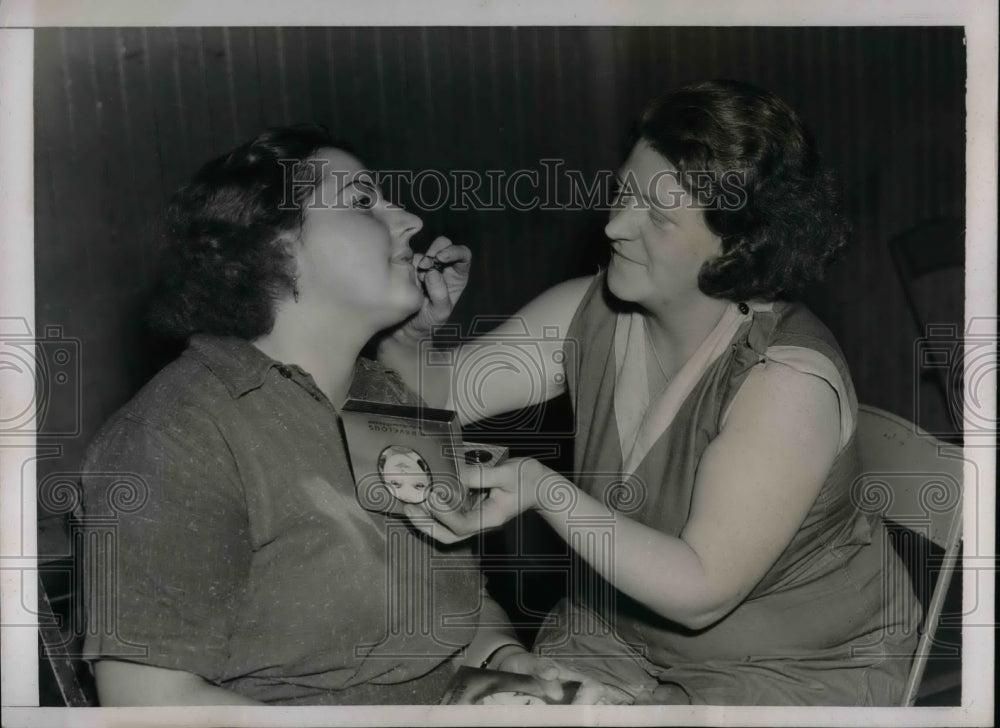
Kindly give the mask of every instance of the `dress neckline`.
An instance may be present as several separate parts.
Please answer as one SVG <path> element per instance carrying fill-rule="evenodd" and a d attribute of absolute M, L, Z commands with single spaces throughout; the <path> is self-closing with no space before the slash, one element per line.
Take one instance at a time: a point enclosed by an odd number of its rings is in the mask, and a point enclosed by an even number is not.
<path fill-rule="evenodd" d="M 651 398 L 649 386 L 650 374 L 647 369 L 647 339 L 644 315 L 638 312 L 618 313 L 615 321 L 614 344 L 616 371 L 614 397 L 616 422 L 621 450 L 624 476 L 634 473 L 657 440 L 672 423 L 681 405 L 709 368 L 728 347 L 742 326 L 753 318 L 754 311 L 771 309 L 771 304 L 742 304 L 732 303 L 726 307 L 720 320 L 691 356 L 657 396 Z"/>

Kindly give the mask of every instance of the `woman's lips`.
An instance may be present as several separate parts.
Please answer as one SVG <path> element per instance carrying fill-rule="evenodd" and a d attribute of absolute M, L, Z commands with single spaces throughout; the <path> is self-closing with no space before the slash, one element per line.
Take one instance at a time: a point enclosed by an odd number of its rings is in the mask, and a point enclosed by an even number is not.
<path fill-rule="evenodd" d="M 626 255 L 616 248 L 612 247 L 612 253 L 617 256 L 624 259 L 637 265 L 643 265 L 641 262 L 627 255 Z"/>

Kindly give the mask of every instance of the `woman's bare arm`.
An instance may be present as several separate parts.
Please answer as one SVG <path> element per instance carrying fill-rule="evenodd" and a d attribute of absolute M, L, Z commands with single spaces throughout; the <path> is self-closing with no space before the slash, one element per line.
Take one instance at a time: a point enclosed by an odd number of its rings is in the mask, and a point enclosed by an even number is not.
<path fill-rule="evenodd" d="M 527 508 L 537 508 L 546 520 L 599 573 L 620 590 L 665 617 L 695 630 L 716 622 L 737 606 L 775 563 L 800 526 L 826 478 L 836 456 L 840 438 L 839 408 L 835 391 L 822 379 L 798 372 L 782 364 L 770 363 L 752 372 L 737 395 L 721 433 L 708 446 L 698 467 L 688 521 L 679 537 L 670 536 L 609 509 L 604 503 L 578 490 L 558 474 L 530 458 L 510 461 L 496 467 L 469 469 L 465 481 L 471 487 L 489 489 L 489 495 L 471 514 L 447 514 L 429 533 L 440 540 L 458 540 L 484 528 L 496 527 Z M 614 532 L 609 546 L 590 551 L 588 545 L 608 543 L 602 538 L 609 522 Z M 601 532 L 590 538 L 587 529 L 592 522 Z M 569 509 L 565 496 L 567 488 L 574 490 Z M 545 497 L 562 489 L 562 497 Z"/>
<path fill-rule="evenodd" d="M 562 393 L 565 387 L 565 365 L 560 356 L 570 323 L 591 281 L 592 277 L 571 280 L 557 285 L 543 293 L 487 334 L 464 343 L 452 351 L 447 365 L 443 357 L 436 357 L 433 367 L 421 361 L 418 343 L 390 337 L 380 344 L 379 359 L 399 374 L 410 388 L 419 393 L 429 405 L 457 410 L 463 424 L 520 408 L 538 404 Z"/>
<path fill-rule="evenodd" d="M 94 671 L 100 704 L 104 707 L 171 705 L 261 705 L 261 703 L 210 683 L 199 676 L 189 672 L 104 658 L 95 664 Z"/>
<path fill-rule="evenodd" d="M 678 539 L 616 514 L 613 559 L 604 554 L 593 566 L 614 565 L 606 576 L 614 579 L 615 586 L 662 615 L 693 629 L 702 629 L 726 615 L 742 601 L 779 558 L 802 523 L 834 461 L 839 443 L 839 409 L 835 392 L 825 381 L 772 362 L 750 374 L 739 392 L 720 435 L 707 447 L 697 470 L 689 519 Z M 547 521 L 568 539 L 570 523 L 588 516 L 613 515 L 602 503 L 582 493 L 572 515 L 542 511 Z"/>

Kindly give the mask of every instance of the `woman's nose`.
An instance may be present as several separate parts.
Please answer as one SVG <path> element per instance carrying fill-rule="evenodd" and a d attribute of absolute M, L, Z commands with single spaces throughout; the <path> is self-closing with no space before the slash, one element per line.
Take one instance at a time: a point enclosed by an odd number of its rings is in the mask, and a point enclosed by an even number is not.
<path fill-rule="evenodd" d="M 617 207 L 612 209 L 609 215 L 609 220 L 604 229 L 606 236 L 612 240 L 626 239 L 631 237 L 632 231 L 634 227 L 632 220 L 633 212 L 629 207 Z"/>
<path fill-rule="evenodd" d="M 423 222 L 420 217 L 400 207 L 397 207 L 392 210 L 392 219 L 390 225 L 393 234 L 407 241 L 423 227 Z"/>

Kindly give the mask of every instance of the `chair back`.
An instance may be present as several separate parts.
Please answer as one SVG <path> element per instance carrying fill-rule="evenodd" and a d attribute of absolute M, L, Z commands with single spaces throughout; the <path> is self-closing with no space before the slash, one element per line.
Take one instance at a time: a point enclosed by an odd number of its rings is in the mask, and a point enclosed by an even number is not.
<path fill-rule="evenodd" d="M 901 417 L 868 405 L 859 405 L 857 440 L 862 468 L 862 477 L 856 485 L 855 495 L 859 503 L 878 510 L 886 517 L 921 534 L 943 549 L 948 550 L 953 525 L 960 520 L 963 471 L 961 448 L 940 441 Z"/>
<path fill-rule="evenodd" d="M 945 443 L 924 432 L 908 421 L 893 414 L 868 405 L 859 405 L 856 437 L 862 469 L 852 494 L 859 506 L 867 510 L 880 512 L 884 517 L 923 536 L 944 551 L 936 580 L 921 574 L 914 575 L 915 580 L 934 584 L 925 612 L 923 628 L 905 690 L 904 706 L 912 705 L 916 697 L 931 648 L 946 595 L 957 563 L 961 538 L 963 465 L 960 448 Z"/>
<path fill-rule="evenodd" d="M 965 225 L 963 219 L 947 217 L 925 219 L 889 240 L 889 251 L 919 335 L 923 337 L 943 337 L 944 342 L 960 342 L 964 333 L 965 251 Z M 920 364 L 919 378 L 927 380 L 938 390 L 951 425 L 939 434 L 953 441 L 961 443 L 963 393 L 961 363 L 957 367 L 943 366 L 937 360 L 940 355 Z M 919 412 L 913 415 L 924 421 Z"/>

